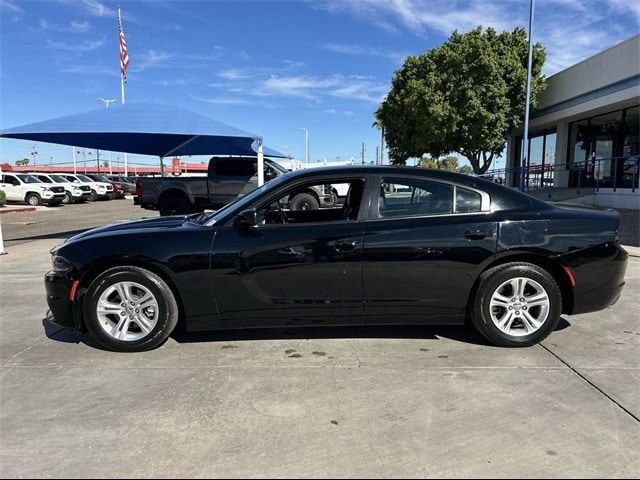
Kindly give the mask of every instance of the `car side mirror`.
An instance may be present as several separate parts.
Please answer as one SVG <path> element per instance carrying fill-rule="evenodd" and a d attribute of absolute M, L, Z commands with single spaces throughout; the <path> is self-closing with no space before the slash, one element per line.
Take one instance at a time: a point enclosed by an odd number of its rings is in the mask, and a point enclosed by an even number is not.
<path fill-rule="evenodd" d="M 257 213 L 255 208 L 252 208 L 241 211 L 239 215 L 239 219 L 240 225 L 250 228 L 256 227 L 258 223 L 257 217 Z"/>

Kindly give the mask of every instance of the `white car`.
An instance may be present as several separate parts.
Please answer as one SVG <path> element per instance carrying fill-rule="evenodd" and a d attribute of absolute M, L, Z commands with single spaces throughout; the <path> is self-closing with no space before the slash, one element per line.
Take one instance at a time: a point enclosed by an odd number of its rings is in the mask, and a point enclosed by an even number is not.
<path fill-rule="evenodd" d="M 90 186 L 82 184 L 73 183 L 62 175 L 54 174 L 33 173 L 31 174 L 45 183 L 62 186 L 65 191 L 65 197 L 62 203 L 66 204 L 73 203 L 81 203 L 87 201 L 91 195 L 91 191 Z"/>
<path fill-rule="evenodd" d="M 89 196 L 89 200 L 93 201 L 101 199 L 113 199 L 114 197 L 113 185 L 109 183 L 95 181 L 85 175 L 79 174 L 71 175 L 73 174 L 63 174 L 63 176 L 73 183 L 83 184 L 89 186 L 91 195 Z"/>
<path fill-rule="evenodd" d="M 20 173 L 3 173 L 1 178 L 0 189 L 5 191 L 7 201 L 25 202 L 29 205 L 34 206 L 45 204 L 49 206 L 55 206 L 61 204 L 65 197 L 65 192 L 63 186 L 44 183 L 32 175 Z"/>

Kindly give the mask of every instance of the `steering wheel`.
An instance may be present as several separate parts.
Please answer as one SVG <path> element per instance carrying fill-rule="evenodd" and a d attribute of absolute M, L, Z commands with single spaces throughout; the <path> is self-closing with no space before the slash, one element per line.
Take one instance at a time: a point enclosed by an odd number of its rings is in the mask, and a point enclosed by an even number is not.
<path fill-rule="evenodd" d="M 278 203 L 277 201 L 277 210 L 282 224 L 286 224 L 288 223 L 288 219 L 282 208 L 279 201 Z"/>

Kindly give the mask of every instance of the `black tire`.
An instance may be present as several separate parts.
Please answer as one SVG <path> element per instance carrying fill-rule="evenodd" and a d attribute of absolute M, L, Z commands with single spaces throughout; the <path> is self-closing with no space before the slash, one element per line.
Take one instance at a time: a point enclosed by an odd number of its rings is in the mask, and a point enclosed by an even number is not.
<path fill-rule="evenodd" d="M 488 340 L 494 344 L 503 347 L 527 347 L 539 343 L 555 330 L 560 319 L 562 308 L 562 297 L 560 289 L 552 276 L 545 270 L 533 264 L 520 262 L 501 265 L 488 270 L 481 275 L 475 295 L 469 304 L 469 317 L 474 327 Z M 541 326 L 531 334 L 519 336 L 508 334 L 499 329 L 494 323 L 491 317 L 491 308 L 490 303 L 493 295 L 500 286 L 509 280 L 517 277 L 522 277 L 535 281 L 546 290 L 549 301 L 548 315 Z"/>
<path fill-rule="evenodd" d="M 63 200 L 62 201 L 63 204 L 69 204 L 73 203 L 73 199 L 72 195 L 68 192 L 65 192 L 65 196 Z"/>
<path fill-rule="evenodd" d="M 94 202 L 98 200 L 98 195 L 96 191 L 95 190 L 91 190 L 90 196 L 86 199 L 89 200 L 87 201 Z"/>
<path fill-rule="evenodd" d="M 25 201 L 28 205 L 33 206 L 38 206 L 42 204 L 42 200 L 40 195 L 36 193 L 30 193 L 25 197 Z"/>
<path fill-rule="evenodd" d="M 189 201 L 186 197 L 178 195 L 169 195 L 161 199 L 158 206 L 161 216 L 178 215 L 183 215 L 191 213 L 191 205 Z"/>
<path fill-rule="evenodd" d="M 317 199 L 312 195 L 308 193 L 298 193 L 290 200 L 289 205 L 290 210 L 296 211 L 307 210 L 315 210 L 319 209 L 319 204 Z"/>
<path fill-rule="evenodd" d="M 121 352 L 139 352 L 153 349 L 163 344 L 175 328 L 179 317 L 179 311 L 176 299 L 171 289 L 162 278 L 143 268 L 129 266 L 127 267 L 117 267 L 107 270 L 93 281 L 83 297 L 83 317 L 88 330 L 96 341 L 103 347 L 109 350 Z M 157 323 L 150 333 L 143 338 L 132 341 L 120 340 L 111 336 L 102 328 L 96 311 L 99 298 L 106 289 L 115 284 L 124 281 L 129 281 L 138 283 L 149 289 L 158 302 Z"/>

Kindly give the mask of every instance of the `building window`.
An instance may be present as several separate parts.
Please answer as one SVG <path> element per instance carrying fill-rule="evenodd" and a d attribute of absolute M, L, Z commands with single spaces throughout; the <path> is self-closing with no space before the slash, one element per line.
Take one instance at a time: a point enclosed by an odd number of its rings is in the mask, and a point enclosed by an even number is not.
<path fill-rule="evenodd" d="M 552 170 L 556 160 L 556 133 L 555 128 L 532 133 L 530 136 L 529 141 L 527 160 L 527 173 L 525 179 L 525 188 L 537 188 L 545 186 L 552 186 L 553 179 Z M 516 159 L 515 166 L 519 166 L 522 158 L 523 138 L 519 135 L 516 145 L 518 145 L 516 153 Z M 514 175 L 514 185 L 519 184 L 519 174 Z"/>

